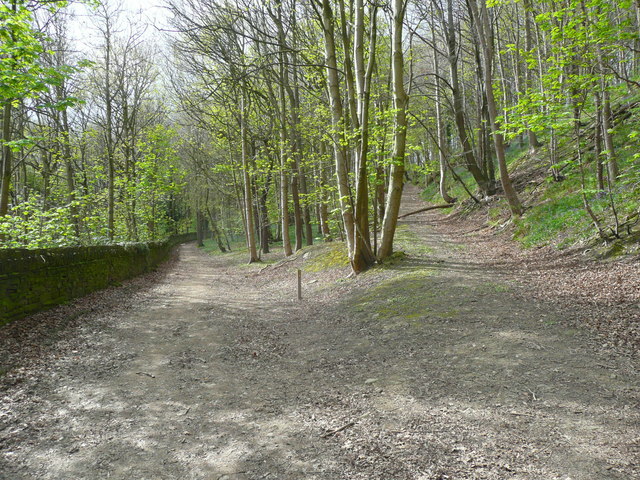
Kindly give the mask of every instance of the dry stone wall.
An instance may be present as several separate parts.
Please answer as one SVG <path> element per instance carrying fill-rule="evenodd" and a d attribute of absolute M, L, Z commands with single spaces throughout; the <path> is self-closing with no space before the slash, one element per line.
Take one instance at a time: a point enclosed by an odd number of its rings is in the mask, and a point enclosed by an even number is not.
<path fill-rule="evenodd" d="M 0 249 L 0 325 L 38 311 L 46 309 L 149 271 L 167 259 L 172 248 L 177 244 L 195 240 L 195 234 L 175 235 L 166 241 L 123 245 L 72 247 L 33 250 L 21 249 Z"/>

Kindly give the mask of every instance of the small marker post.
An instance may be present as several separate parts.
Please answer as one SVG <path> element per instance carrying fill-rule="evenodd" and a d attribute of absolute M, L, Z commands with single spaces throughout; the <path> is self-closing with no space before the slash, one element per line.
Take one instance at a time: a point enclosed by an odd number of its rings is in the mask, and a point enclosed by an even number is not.
<path fill-rule="evenodd" d="M 300 269 L 298 269 L 297 272 L 297 294 L 298 300 L 302 300 L 302 273 Z"/>

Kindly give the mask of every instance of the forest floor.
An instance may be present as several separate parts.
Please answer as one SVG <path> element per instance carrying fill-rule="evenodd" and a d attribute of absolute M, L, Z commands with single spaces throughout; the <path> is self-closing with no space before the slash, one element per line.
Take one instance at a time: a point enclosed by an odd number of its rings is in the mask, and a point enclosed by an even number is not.
<path fill-rule="evenodd" d="M 622 299 L 600 290 L 601 275 L 638 266 L 632 263 L 617 263 L 604 270 L 545 252 L 523 253 L 479 228 L 432 213 L 409 216 L 399 230 L 399 245 L 408 255 L 354 278 L 346 278 L 348 268 L 325 268 L 323 259 L 336 253 L 332 244 L 310 248 L 283 263 L 245 265 L 241 254 L 209 256 L 191 244 L 181 246 L 174 260 L 155 273 L 0 329 L 0 369 L 0 479 L 202 479 L 225 480 L 264 479 L 559 479 L 563 480 L 640 479 L 640 382 L 637 356 L 633 356 L 633 321 L 606 318 L 618 308 L 628 319 L 637 314 L 632 300 L 639 277 L 615 279 L 616 292 L 628 292 Z M 403 209 L 408 213 L 421 205 L 416 189 L 408 188 Z M 303 269 L 303 301 L 296 301 L 296 268 Z M 279 253 L 267 258 L 277 263 Z"/>

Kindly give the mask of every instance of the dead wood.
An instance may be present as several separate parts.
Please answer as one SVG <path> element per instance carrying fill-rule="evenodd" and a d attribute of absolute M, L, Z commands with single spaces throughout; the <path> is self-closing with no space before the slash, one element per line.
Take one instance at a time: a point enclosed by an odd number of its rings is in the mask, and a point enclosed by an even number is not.
<path fill-rule="evenodd" d="M 441 204 L 439 205 L 435 205 L 426 207 L 409 213 L 404 214 L 399 216 L 398 219 L 401 219 L 409 216 L 427 211 L 438 209 L 442 209 L 452 207 L 455 205 L 453 204 Z"/>
<path fill-rule="evenodd" d="M 280 263 L 276 265 L 270 264 L 260 269 L 258 273 L 262 273 L 265 270 L 271 267 L 272 269 L 276 269 L 281 267 L 286 264 L 296 260 L 298 258 L 296 255 L 295 257 L 290 259 L 281 261 Z"/>
<path fill-rule="evenodd" d="M 321 434 L 321 438 L 328 438 L 342 431 L 355 425 L 355 421 L 352 421 L 348 423 L 339 428 L 326 433 L 322 435 Z"/>

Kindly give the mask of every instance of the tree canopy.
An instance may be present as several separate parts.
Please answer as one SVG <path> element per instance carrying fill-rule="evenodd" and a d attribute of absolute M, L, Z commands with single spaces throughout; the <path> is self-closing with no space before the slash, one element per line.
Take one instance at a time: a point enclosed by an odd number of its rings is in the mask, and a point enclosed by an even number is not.
<path fill-rule="evenodd" d="M 533 188 L 525 175 L 513 175 L 520 161 L 544 173 L 550 184 L 563 183 L 567 191 L 565 210 L 577 209 L 598 236 L 605 239 L 629 234 L 638 217 L 638 94 L 640 66 L 640 4 L 631 1 L 575 0 L 390 0 L 382 2 L 359 0 L 164 0 L 167 26 L 155 28 L 115 1 L 84 2 L 90 21 L 77 39 L 79 2 L 10 0 L 0 4 L 0 101 L 2 105 L 2 181 L 0 193 L 0 242 L 3 247 L 39 247 L 153 240 L 191 229 L 210 233 L 221 250 L 228 250 L 237 239 L 245 242 L 250 262 L 277 246 L 286 256 L 316 241 L 344 240 L 354 272 L 360 272 L 391 256 L 403 186 L 408 180 L 434 186 L 445 205 L 454 202 L 476 204 L 498 198 L 506 215 L 522 228 L 527 228 Z"/>

